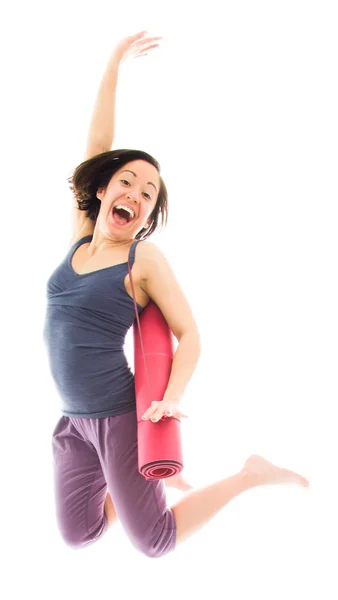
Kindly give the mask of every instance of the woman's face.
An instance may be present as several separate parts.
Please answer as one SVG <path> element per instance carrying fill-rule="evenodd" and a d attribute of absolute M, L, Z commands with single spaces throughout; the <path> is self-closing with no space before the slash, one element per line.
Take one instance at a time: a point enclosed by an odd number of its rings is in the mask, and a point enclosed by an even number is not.
<path fill-rule="evenodd" d="M 151 224 L 150 216 L 156 204 L 160 186 L 160 177 L 156 168 L 148 162 L 141 160 L 136 160 L 125 164 L 111 179 L 106 190 L 99 189 L 96 196 L 102 201 L 98 218 L 100 222 L 100 229 L 121 239 L 134 238 L 142 228 L 148 228 Z"/>

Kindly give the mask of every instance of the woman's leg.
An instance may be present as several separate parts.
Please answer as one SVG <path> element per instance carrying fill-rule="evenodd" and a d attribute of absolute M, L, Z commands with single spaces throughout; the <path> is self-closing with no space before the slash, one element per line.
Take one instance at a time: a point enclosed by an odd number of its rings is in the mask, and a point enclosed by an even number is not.
<path fill-rule="evenodd" d="M 166 487 L 171 487 L 179 490 L 183 492 L 186 492 L 194 488 L 184 479 L 181 473 L 165 479 L 163 481 Z M 104 507 L 105 514 L 107 518 L 108 522 L 108 528 L 114 523 L 118 520 L 117 514 L 109 492 L 108 490 L 106 497 Z"/>
<path fill-rule="evenodd" d="M 245 490 L 261 485 L 283 483 L 293 483 L 308 487 L 309 483 L 305 478 L 289 470 L 277 467 L 263 458 L 254 455 L 247 460 L 243 468 L 239 473 L 198 490 L 191 491 L 179 502 L 168 510 L 166 502 L 165 490 L 163 481 L 147 481 L 139 474 L 137 460 L 136 416 L 133 412 L 106 420 L 108 424 L 101 420 L 102 427 L 106 428 L 99 437 L 101 441 L 98 451 L 102 458 L 107 483 L 122 524 L 134 546 L 150 557 L 159 557 L 174 549 L 176 544 L 182 542 L 206 523 L 230 501 Z"/>
<path fill-rule="evenodd" d="M 191 492 L 172 508 L 176 521 L 176 544 L 180 543 L 190 536 L 211 519 L 215 515 L 231 500 L 244 491 L 261 485 L 283 483 L 294 483 L 305 487 L 309 487 L 309 482 L 303 477 L 289 470 L 278 467 L 261 457 L 253 455 L 246 462 L 242 470 L 238 473 L 201 489 Z"/>
<path fill-rule="evenodd" d="M 72 547 L 77 548 L 84 546 L 97 540 L 107 530 L 107 519 L 103 511 L 107 487 L 99 460 L 95 448 L 74 426 L 71 420 L 67 417 L 61 417 L 53 433 L 54 481 L 57 523 L 61 534 L 65 542 Z"/>
<path fill-rule="evenodd" d="M 138 455 L 136 410 L 129 413 L 102 419 L 92 419 L 92 425 L 95 429 L 96 448 L 102 467 L 114 508 L 121 524 L 134 547 L 144 554 L 150 557 L 160 557 L 174 549 L 176 529 L 174 516 L 166 501 L 165 486 L 163 480 L 148 481 L 138 472 Z M 109 511 L 110 502 L 107 495 L 106 506 L 107 515 Z"/>

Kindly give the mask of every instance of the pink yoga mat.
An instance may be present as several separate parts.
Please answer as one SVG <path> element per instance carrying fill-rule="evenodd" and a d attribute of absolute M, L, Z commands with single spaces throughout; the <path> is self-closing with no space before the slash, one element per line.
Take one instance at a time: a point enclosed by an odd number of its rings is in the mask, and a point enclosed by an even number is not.
<path fill-rule="evenodd" d="M 143 421 L 142 416 L 150 406 L 152 401 L 161 401 L 167 387 L 171 369 L 174 351 L 173 335 L 157 305 L 151 300 L 133 325 L 134 345 L 134 364 L 136 401 L 138 428 L 138 461 L 139 472 L 147 479 L 160 479 L 169 477 L 180 472 L 183 468 L 180 420 L 172 417 L 154 423 L 149 420 Z"/>

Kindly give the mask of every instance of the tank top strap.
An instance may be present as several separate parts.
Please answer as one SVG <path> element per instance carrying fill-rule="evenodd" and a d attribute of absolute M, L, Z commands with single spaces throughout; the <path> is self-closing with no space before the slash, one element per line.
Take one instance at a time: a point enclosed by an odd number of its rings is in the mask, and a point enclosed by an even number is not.
<path fill-rule="evenodd" d="M 81 245 L 83 244 L 91 241 L 93 237 L 93 235 L 88 235 L 80 239 L 71 246 L 70 251 L 70 252 L 75 253 L 76 249 Z"/>
<path fill-rule="evenodd" d="M 133 266 L 135 258 L 135 253 L 137 245 L 141 240 L 135 240 L 132 244 L 129 251 L 128 261 L 130 261 L 130 269 Z"/>
<path fill-rule="evenodd" d="M 68 252 L 67 257 L 68 255 L 69 260 L 71 260 L 76 251 L 79 246 L 85 243 L 90 242 L 93 237 L 93 235 L 88 235 L 80 239 L 71 246 Z"/>

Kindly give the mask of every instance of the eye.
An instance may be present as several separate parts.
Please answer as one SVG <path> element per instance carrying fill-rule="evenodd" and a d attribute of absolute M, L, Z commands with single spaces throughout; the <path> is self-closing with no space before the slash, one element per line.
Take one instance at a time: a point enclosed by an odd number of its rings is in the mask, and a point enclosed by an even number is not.
<path fill-rule="evenodd" d="M 119 180 L 124 184 L 126 184 L 130 186 L 131 185 L 130 182 L 129 182 L 126 180 Z M 147 199 L 151 200 L 151 196 L 147 193 L 144 193 L 144 195 Z"/>

